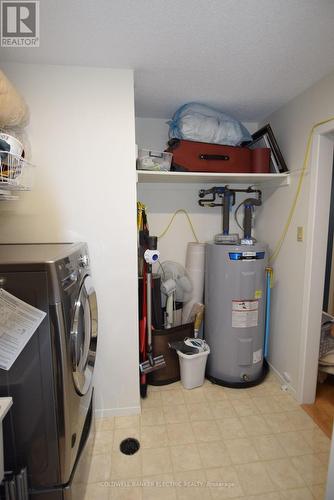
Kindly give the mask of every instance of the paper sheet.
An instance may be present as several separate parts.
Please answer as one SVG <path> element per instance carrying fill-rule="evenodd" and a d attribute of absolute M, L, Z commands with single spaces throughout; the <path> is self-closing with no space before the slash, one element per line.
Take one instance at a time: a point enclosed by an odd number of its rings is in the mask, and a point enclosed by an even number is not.
<path fill-rule="evenodd" d="M 3 289 L 0 289 L 0 369 L 9 370 L 15 361 L 46 315 L 46 313 L 28 304 L 9 293 Z"/>

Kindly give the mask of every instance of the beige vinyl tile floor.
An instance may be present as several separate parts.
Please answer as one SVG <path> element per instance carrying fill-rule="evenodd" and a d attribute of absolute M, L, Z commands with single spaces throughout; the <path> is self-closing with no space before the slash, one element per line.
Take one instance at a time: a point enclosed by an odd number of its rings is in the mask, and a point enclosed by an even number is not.
<path fill-rule="evenodd" d="M 79 494 L 80 500 L 212 500 L 216 499 L 257 500 L 320 500 L 324 499 L 330 442 L 328 438 L 287 392 L 283 392 L 274 376 L 270 373 L 263 385 L 248 389 L 229 389 L 214 385 L 207 381 L 200 389 L 186 390 L 178 383 L 158 388 L 149 386 L 148 395 L 142 402 L 142 414 L 134 416 L 97 419 L 95 439 L 90 441 L 90 469 L 81 480 L 88 483 L 86 493 Z M 141 448 L 134 456 L 125 456 L 119 450 L 119 444 L 125 437 L 134 437 L 140 440 Z"/>

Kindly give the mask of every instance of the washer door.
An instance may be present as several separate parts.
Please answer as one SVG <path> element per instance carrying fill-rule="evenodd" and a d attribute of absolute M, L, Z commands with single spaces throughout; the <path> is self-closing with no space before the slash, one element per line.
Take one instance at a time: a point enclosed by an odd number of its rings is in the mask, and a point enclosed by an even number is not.
<path fill-rule="evenodd" d="M 74 314 L 71 332 L 70 344 L 73 379 L 76 390 L 80 395 L 85 395 L 91 386 L 96 354 L 96 349 L 98 322 L 97 305 L 96 294 L 90 276 L 86 276 L 80 288 L 79 294 L 74 307 Z"/>

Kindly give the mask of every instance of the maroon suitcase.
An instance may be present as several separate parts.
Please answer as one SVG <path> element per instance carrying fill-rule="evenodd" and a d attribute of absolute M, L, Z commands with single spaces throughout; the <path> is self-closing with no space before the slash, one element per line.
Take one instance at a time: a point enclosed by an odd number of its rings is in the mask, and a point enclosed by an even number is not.
<path fill-rule="evenodd" d="M 172 165 L 174 170 L 178 170 L 194 172 L 233 173 L 269 173 L 270 148 L 260 148 L 252 150 L 246 147 L 239 147 L 205 143 L 185 140 L 171 139 L 167 151 L 173 153 Z"/>

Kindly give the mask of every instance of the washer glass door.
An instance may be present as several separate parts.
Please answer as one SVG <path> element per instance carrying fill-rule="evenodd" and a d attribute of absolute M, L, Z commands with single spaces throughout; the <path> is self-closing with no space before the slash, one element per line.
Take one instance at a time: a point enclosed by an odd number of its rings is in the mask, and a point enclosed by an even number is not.
<path fill-rule="evenodd" d="M 71 357 L 73 377 L 75 388 L 80 395 L 85 395 L 91 386 L 96 354 L 97 330 L 98 325 L 97 306 L 96 294 L 90 276 L 86 276 L 80 288 L 79 294 L 75 304 L 73 321 L 71 331 Z"/>

